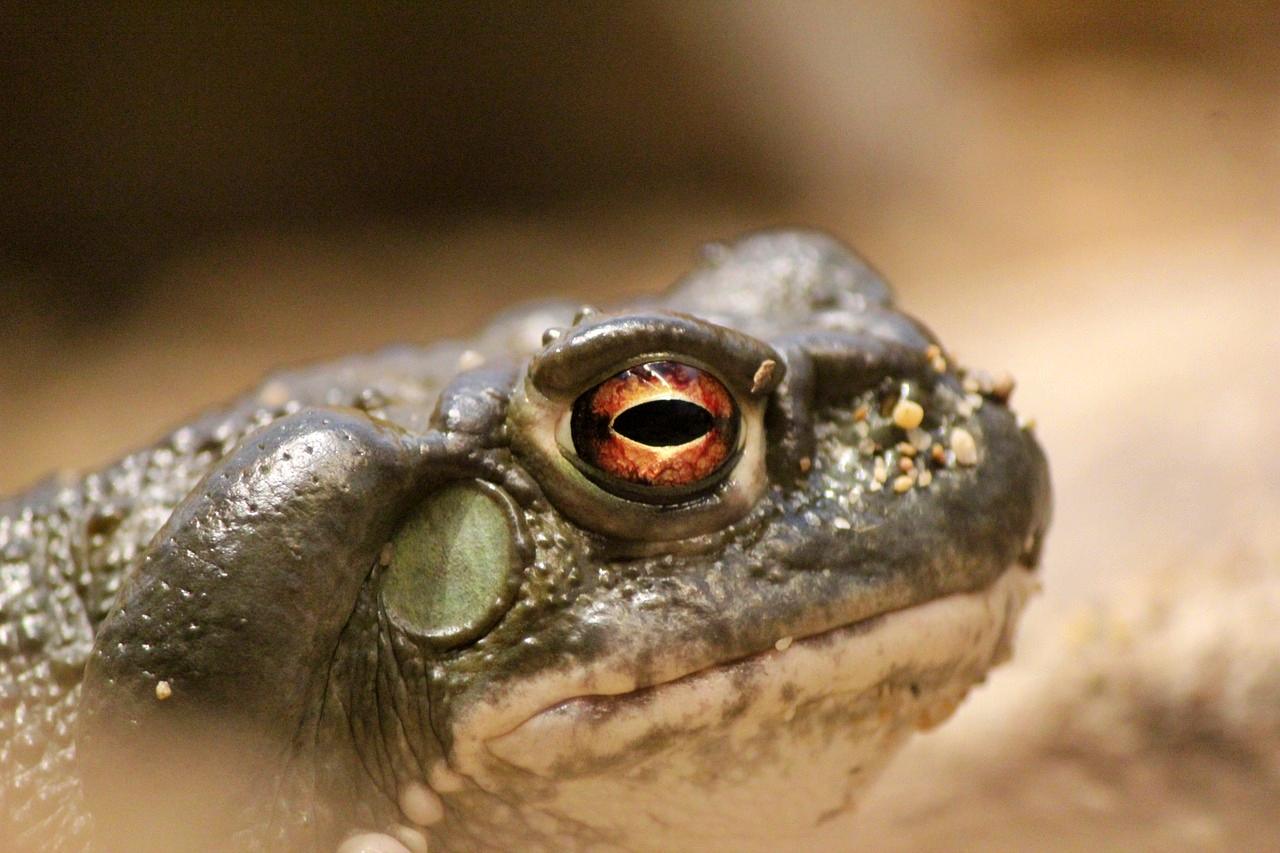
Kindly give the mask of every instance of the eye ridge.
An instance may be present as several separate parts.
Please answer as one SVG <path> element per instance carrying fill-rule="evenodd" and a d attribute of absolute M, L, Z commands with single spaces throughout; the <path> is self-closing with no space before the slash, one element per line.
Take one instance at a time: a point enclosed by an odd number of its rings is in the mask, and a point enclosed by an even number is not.
<path fill-rule="evenodd" d="M 714 417 L 705 407 L 687 400 L 675 399 L 660 399 L 647 401 L 624 410 L 613 419 L 611 427 L 615 433 L 636 442 L 653 447 L 669 447 L 682 445 L 706 435 L 713 427 Z"/>

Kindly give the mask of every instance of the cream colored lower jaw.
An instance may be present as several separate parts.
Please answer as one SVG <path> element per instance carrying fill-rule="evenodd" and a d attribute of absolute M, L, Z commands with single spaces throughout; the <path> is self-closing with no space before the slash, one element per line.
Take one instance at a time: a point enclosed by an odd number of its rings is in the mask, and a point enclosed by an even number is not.
<path fill-rule="evenodd" d="M 1017 616 L 1038 583 L 1026 570 L 1013 566 L 985 591 L 944 597 L 855 626 L 797 641 L 787 648 L 691 676 L 635 696 L 604 700 L 573 700 L 538 715 L 464 756 L 459 766 L 483 784 L 526 803 L 525 809 L 553 819 L 547 823 L 584 828 L 595 841 L 630 850 L 795 849 L 817 827 L 853 808 L 859 793 L 912 730 L 940 722 L 989 668 L 1004 658 Z"/>

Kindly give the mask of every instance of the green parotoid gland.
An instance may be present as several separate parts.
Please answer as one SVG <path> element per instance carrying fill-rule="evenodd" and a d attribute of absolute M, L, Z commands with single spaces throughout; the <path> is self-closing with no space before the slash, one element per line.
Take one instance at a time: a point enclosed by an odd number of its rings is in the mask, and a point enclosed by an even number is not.
<path fill-rule="evenodd" d="M 383 577 L 383 598 L 388 614 L 398 626 L 432 641 L 442 648 L 460 645 L 481 637 L 506 610 L 518 584 L 527 551 L 519 508 L 499 489 L 483 481 L 461 481 L 436 490 L 410 514 L 390 544 L 390 562 Z"/>

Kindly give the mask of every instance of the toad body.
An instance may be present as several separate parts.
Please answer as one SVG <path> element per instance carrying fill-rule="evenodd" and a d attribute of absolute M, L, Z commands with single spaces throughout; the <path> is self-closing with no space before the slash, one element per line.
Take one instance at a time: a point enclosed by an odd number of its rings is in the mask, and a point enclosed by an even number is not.
<path fill-rule="evenodd" d="M 812 232 L 770 232 L 707 248 L 702 265 L 662 298 L 604 313 L 552 303 L 511 312 L 470 342 L 389 350 L 275 376 L 255 391 L 99 473 L 49 483 L 0 504 L 0 833 L 3 850 L 801 850 L 807 832 L 847 810 L 910 731 L 938 723 L 1008 650 L 1049 516 L 1048 468 L 1036 441 L 1007 408 L 1008 385 L 959 368 L 925 327 L 897 309 L 883 280 L 838 243 Z"/>

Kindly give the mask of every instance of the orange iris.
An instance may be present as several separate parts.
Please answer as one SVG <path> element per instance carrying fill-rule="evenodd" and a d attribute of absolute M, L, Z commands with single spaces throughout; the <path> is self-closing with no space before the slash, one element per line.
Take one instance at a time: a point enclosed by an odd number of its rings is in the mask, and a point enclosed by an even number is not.
<path fill-rule="evenodd" d="M 738 419 L 734 400 L 722 383 L 706 371 L 675 361 L 656 361 L 634 366 L 608 379 L 580 396 L 574 404 L 571 425 L 573 443 L 580 458 L 602 471 L 626 482 L 654 486 L 685 486 L 695 484 L 713 474 L 733 453 L 737 441 Z"/>

